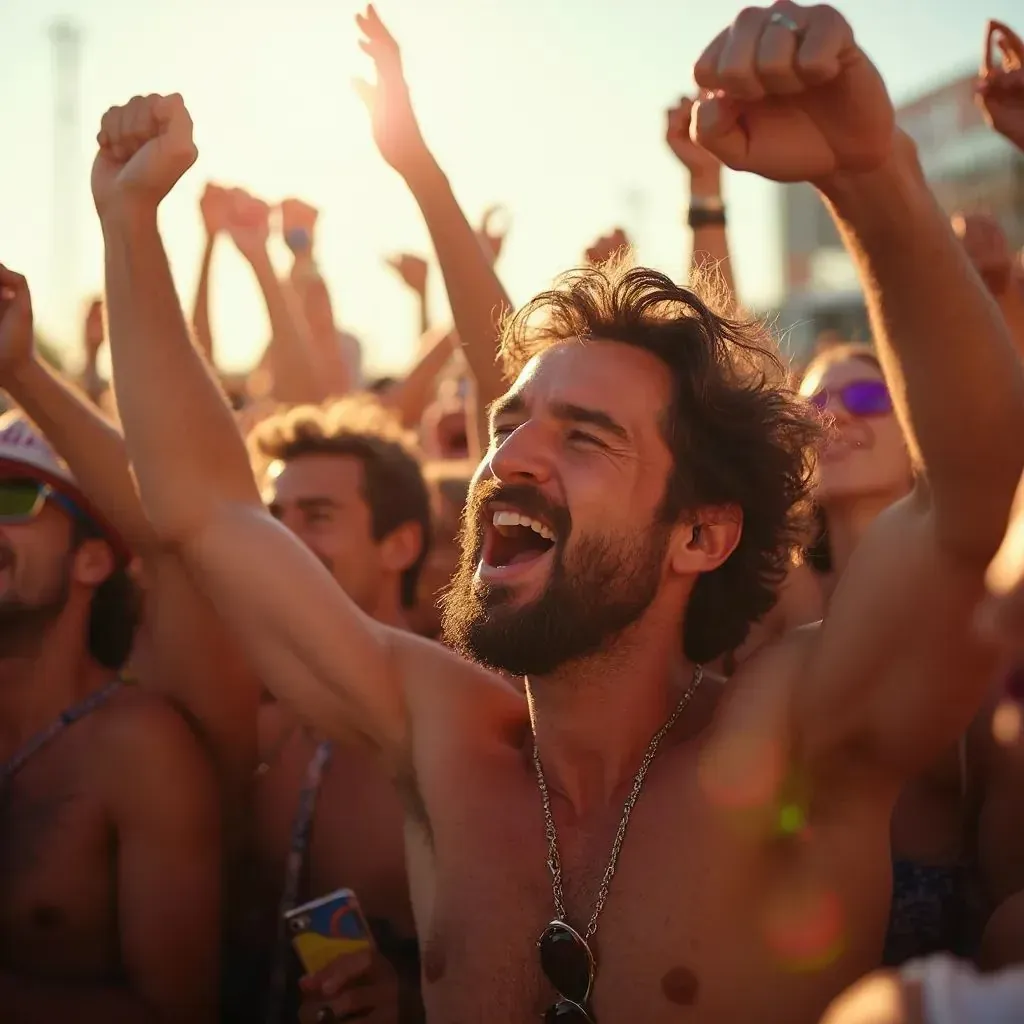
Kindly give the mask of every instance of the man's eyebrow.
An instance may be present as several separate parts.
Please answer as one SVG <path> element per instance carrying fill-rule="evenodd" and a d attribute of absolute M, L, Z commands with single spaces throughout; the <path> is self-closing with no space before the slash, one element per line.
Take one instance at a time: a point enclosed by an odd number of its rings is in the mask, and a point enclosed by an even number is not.
<path fill-rule="evenodd" d="M 520 394 L 511 393 L 500 397 L 492 402 L 488 411 L 488 418 L 491 425 L 498 418 L 503 415 L 522 412 L 526 408 L 526 403 Z"/>
<path fill-rule="evenodd" d="M 568 422 L 587 424 L 615 437 L 626 444 L 632 440 L 629 431 L 608 413 L 601 410 L 565 402 L 552 402 L 550 408 L 551 412 L 557 419 Z"/>

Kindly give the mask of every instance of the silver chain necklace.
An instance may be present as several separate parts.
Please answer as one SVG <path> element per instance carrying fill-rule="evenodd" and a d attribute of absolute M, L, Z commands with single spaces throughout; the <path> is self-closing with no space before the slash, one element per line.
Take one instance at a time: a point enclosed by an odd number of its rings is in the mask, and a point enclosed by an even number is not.
<path fill-rule="evenodd" d="M 587 944 L 596 933 L 598 919 L 608 896 L 632 810 L 639 796 L 649 768 L 665 735 L 672 728 L 695 694 L 703 678 L 703 666 L 697 665 L 691 683 L 671 715 L 651 739 L 635 777 L 632 789 L 625 802 L 623 812 L 612 847 L 610 858 L 600 885 L 593 912 L 583 938 Z M 555 915 L 557 922 L 567 923 L 556 825 L 551 808 L 549 793 L 539 754 L 534 726 L 533 760 L 542 800 L 548 849 L 548 866 L 551 873 Z"/>

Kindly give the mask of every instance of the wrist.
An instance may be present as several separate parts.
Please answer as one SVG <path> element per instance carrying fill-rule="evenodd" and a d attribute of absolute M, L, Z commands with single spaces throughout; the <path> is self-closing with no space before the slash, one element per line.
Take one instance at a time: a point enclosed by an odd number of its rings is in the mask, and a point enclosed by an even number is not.
<path fill-rule="evenodd" d="M 690 193 L 691 199 L 721 197 L 721 168 L 716 168 L 712 170 L 705 170 L 690 174 Z"/>
<path fill-rule="evenodd" d="M 41 374 L 45 372 L 36 353 L 32 351 L 31 353 L 4 367 L 2 371 L 2 385 L 17 402 L 24 395 L 32 393 Z"/>
<path fill-rule="evenodd" d="M 448 180 L 444 173 L 429 151 L 425 150 L 420 158 L 410 163 L 408 167 L 403 169 L 402 174 L 403 178 L 414 195 L 429 194 L 450 189 Z"/>
<path fill-rule="evenodd" d="M 134 195 L 119 194 L 109 199 L 98 212 L 101 228 L 105 235 L 125 233 L 140 229 L 157 228 L 159 203 Z"/>
<path fill-rule="evenodd" d="M 882 201 L 888 207 L 894 199 L 898 205 L 905 195 L 928 190 L 918 157 L 917 148 L 912 139 L 901 130 L 895 130 L 890 154 L 876 168 L 860 172 L 842 172 L 811 183 L 826 201 L 839 213 L 854 212 Z"/>

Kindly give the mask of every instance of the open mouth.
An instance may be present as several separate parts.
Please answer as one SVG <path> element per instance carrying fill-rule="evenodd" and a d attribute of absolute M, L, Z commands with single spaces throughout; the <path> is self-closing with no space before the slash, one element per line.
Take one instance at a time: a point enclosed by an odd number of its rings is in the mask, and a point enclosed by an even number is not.
<path fill-rule="evenodd" d="M 490 519 L 486 526 L 481 562 L 496 569 L 516 565 L 522 565 L 542 557 L 554 547 L 556 536 L 554 530 L 542 520 L 510 508 L 497 509 L 491 508 Z"/>

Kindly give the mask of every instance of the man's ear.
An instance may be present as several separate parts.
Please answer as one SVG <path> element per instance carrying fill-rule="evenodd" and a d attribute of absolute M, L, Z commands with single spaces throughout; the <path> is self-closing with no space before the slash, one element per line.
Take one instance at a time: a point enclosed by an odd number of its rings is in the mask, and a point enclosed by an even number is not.
<path fill-rule="evenodd" d="M 424 545 L 423 527 L 419 522 L 408 521 L 393 529 L 380 543 L 379 547 L 381 562 L 386 570 L 401 573 L 410 568 L 421 555 Z"/>
<path fill-rule="evenodd" d="M 722 565 L 734 551 L 742 536 L 742 511 L 738 505 L 702 507 L 690 520 L 681 523 L 674 529 L 670 543 L 670 566 L 678 575 L 692 575 L 710 572 Z"/>
<path fill-rule="evenodd" d="M 98 587 L 110 577 L 116 568 L 116 561 L 110 543 L 100 538 L 90 538 L 81 543 L 75 552 L 72 565 L 72 576 L 75 582 L 91 587 Z"/>

